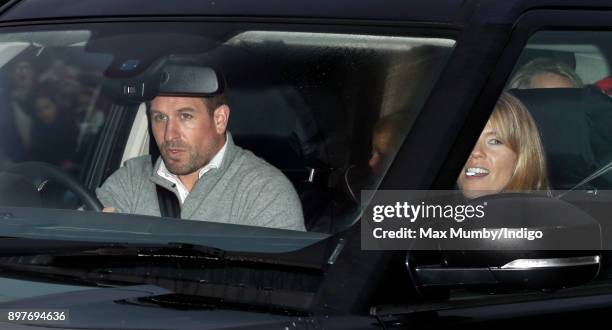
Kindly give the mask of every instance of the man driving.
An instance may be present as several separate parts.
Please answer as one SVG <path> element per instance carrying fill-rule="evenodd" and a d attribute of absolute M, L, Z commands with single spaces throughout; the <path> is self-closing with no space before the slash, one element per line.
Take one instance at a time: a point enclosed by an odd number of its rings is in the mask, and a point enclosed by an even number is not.
<path fill-rule="evenodd" d="M 254 154 L 235 145 L 227 128 L 230 110 L 223 94 L 207 97 L 157 96 L 151 101 L 148 109 L 152 133 L 161 155 L 153 165 L 150 154 L 125 161 L 125 165 L 112 174 L 96 192 L 106 211 L 161 216 L 156 185 L 171 192 L 179 199 L 181 218 L 188 219 L 305 231 L 300 201 L 292 184 L 279 170 Z"/>

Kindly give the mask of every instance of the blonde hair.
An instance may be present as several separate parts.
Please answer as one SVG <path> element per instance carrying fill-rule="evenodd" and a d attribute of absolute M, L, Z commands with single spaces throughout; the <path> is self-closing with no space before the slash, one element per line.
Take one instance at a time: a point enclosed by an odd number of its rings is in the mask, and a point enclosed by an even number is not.
<path fill-rule="evenodd" d="M 547 169 L 545 156 L 538 129 L 534 120 L 529 112 L 520 100 L 508 93 L 504 92 L 499 99 L 489 120 L 494 129 L 498 132 L 499 136 L 507 145 L 510 149 L 516 153 L 517 159 L 512 176 L 503 191 L 518 191 L 541 190 L 548 190 Z"/>

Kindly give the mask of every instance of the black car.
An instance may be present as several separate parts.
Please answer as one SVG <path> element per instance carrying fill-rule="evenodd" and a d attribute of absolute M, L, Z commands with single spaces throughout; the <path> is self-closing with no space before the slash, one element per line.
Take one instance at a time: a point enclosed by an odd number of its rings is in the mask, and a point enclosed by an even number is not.
<path fill-rule="evenodd" d="M 604 319 L 612 306 L 609 253 L 612 161 L 612 5 L 609 1 L 567 0 L 308 1 L 84 0 L 5 0 L 0 12 L 0 327 L 20 329 L 56 328 L 81 329 L 396 329 L 426 327 L 519 326 L 540 320 L 555 325 L 584 324 L 583 318 Z M 291 183 L 300 199 L 306 231 L 250 226 L 212 219 L 206 221 L 179 219 L 159 194 L 161 216 L 104 212 L 95 192 L 127 159 L 160 152 L 150 131 L 149 102 L 157 95 L 200 96 L 224 92 L 231 111 L 228 129 L 235 143 L 279 169 Z M 546 165 L 546 188 L 539 192 L 501 190 L 466 200 L 458 176 L 488 176 L 489 169 L 465 168 L 501 94 L 520 100 L 536 123 Z M 373 201 L 425 193 L 436 200 L 469 203 L 461 211 L 486 205 L 491 211 L 484 226 L 511 227 L 529 235 L 499 242 L 481 238 L 460 243 L 441 237 L 423 246 L 405 238 L 399 247 L 371 242 Z M 536 61 L 546 61 L 563 74 L 547 89 L 523 78 Z"/>

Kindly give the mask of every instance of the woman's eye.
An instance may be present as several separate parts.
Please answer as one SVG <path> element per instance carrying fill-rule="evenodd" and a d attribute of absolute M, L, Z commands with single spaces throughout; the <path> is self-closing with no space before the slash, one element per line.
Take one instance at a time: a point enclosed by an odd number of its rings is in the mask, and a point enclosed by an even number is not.
<path fill-rule="evenodd" d="M 498 145 L 503 144 L 500 140 L 495 138 L 492 138 L 488 140 L 488 144 L 493 145 Z"/>

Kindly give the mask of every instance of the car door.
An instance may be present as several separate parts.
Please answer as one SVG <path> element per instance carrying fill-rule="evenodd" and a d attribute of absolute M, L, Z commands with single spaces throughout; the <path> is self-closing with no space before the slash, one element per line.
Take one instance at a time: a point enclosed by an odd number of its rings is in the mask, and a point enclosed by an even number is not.
<path fill-rule="evenodd" d="M 445 160 L 437 163 L 441 165 L 434 186 L 444 189 L 452 189 L 455 182 L 490 114 L 496 99 L 505 89 L 517 96 L 531 112 L 538 126 L 548 162 L 548 172 L 553 198 L 564 201 L 589 214 L 601 228 L 602 249 L 600 270 L 594 279 L 572 287 L 551 290 L 501 289 L 495 286 L 470 287 L 464 281 L 448 292 L 432 290 L 429 297 L 406 303 L 398 311 L 396 302 L 380 306 L 372 312 L 381 317 L 387 326 L 396 328 L 416 326 L 421 323 L 454 326 L 488 326 L 496 325 L 519 326 L 536 321 L 544 321 L 551 325 L 568 323 L 575 324 L 583 317 L 602 318 L 610 308 L 609 287 L 608 218 L 610 203 L 606 174 L 609 162 L 608 150 L 610 103 L 603 83 L 609 75 L 610 56 L 609 47 L 610 12 L 605 10 L 542 10 L 529 10 L 512 23 L 512 32 L 507 34 L 497 31 L 499 53 L 493 56 L 495 63 L 489 75 L 483 71 L 472 71 L 472 75 L 487 75 L 486 81 L 473 103 L 468 102 L 473 109 L 464 117 L 462 128 Z M 510 88 L 511 81 L 527 63 L 542 56 L 571 68 L 581 81 L 570 88 L 551 88 L 535 87 L 518 90 Z M 425 256 L 423 264 L 445 263 L 444 258 L 436 257 L 434 252 L 421 251 Z M 483 260 L 487 255 L 475 254 L 471 258 Z M 397 281 L 390 287 L 401 288 Z M 461 48 L 461 39 L 457 47 L 457 53 Z M 409 297 L 410 293 L 407 289 L 404 296 Z M 464 251 L 463 256 L 471 254 Z"/>

